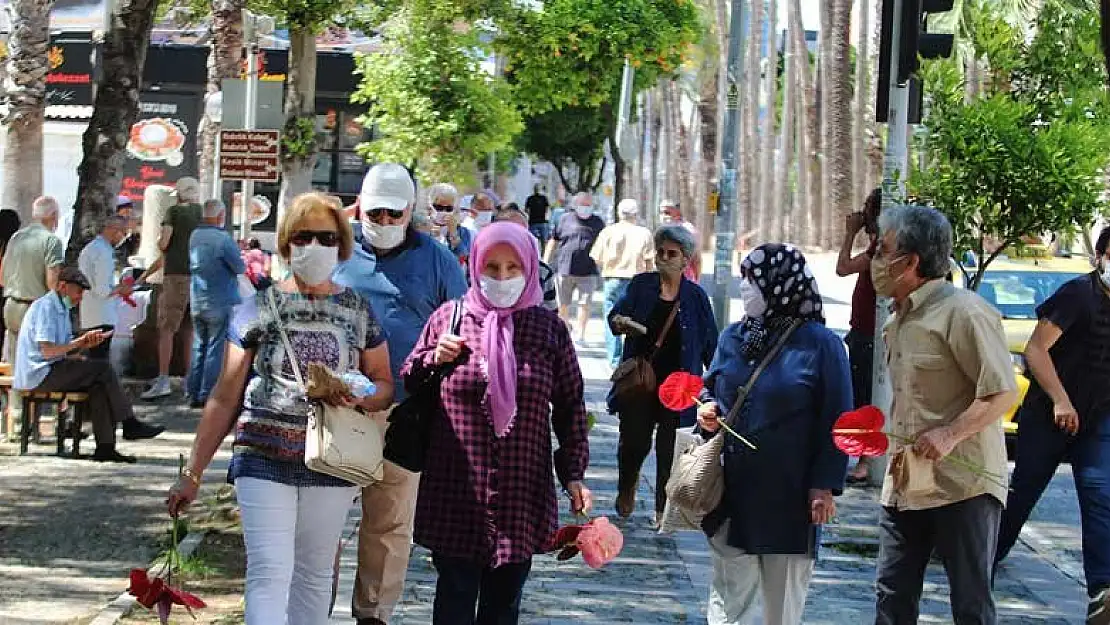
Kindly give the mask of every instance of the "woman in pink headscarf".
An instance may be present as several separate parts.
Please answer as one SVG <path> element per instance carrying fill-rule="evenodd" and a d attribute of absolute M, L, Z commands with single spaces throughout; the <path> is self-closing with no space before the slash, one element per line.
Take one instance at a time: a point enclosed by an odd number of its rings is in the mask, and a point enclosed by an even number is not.
<path fill-rule="evenodd" d="M 482 229 L 472 244 L 469 268 L 471 287 L 462 300 L 458 329 L 452 327 L 456 304 L 450 301 L 432 314 L 401 374 L 407 379 L 420 379 L 421 370 L 446 363 L 457 364 L 442 384 L 442 411 L 431 427 L 427 464 L 421 478 L 415 518 L 415 541 L 431 550 L 438 575 L 432 625 L 504 625 L 518 623 L 521 592 L 535 554 L 549 551 L 558 521 L 558 504 L 552 472 L 552 429 L 560 446 L 554 453 L 555 473 L 576 512 L 589 510 L 592 496 L 582 482 L 589 457 L 582 377 L 568 329 L 555 313 L 543 308 L 538 273 L 539 260 L 529 232 L 515 223 L 497 222 Z"/>

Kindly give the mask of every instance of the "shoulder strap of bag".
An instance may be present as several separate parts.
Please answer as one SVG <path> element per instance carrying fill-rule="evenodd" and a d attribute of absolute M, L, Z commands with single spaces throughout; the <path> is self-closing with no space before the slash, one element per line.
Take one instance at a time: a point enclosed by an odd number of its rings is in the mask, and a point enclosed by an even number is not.
<path fill-rule="evenodd" d="M 278 308 L 276 304 L 274 293 L 276 286 L 270 286 L 267 290 L 268 301 L 271 312 L 274 316 L 274 320 L 277 327 L 286 353 L 286 357 L 289 359 L 296 381 L 302 392 L 307 392 L 299 366 L 296 355 L 292 347 L 284 327 L 282 323 Z"/>
<path fill-rule="evenodd" d="M 750 391 L 759 377 L 766 368 L 774 359 L 784 346 L 786 342 L 795 329 L 802 323 L 802 320 L 795 320 L 783 333 L 779 338 L 773 347 L 764 357 L 757 368 L 752 373 L 743 387 L 739 390 L 736 398 L 725 420 L 726 423 L 732 423 Z"/>
<path fill-rule="evenodd" d="M 656 340 L 649 351 L 646 356 L 649 360 L 654 358 L 655 354 L 661 347 L 677 315 L 679 307 L 679 300 L 677 295 L 673 307 L 660 331 Z"/>

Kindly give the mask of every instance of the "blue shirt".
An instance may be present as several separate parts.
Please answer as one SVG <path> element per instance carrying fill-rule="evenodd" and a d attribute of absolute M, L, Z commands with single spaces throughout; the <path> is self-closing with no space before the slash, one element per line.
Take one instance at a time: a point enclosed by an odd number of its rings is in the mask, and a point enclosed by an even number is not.
<path fill-rule="evenodd" d="M 807 493 L 811 489 L 826 489 L 838 493 L 842 490 L 848 458 L 835 447 L 830 433 L 837 417 L 853 408 L 850 372 L 844 343 L 821 323 L 810 321 L 799 326 L 756 381 L 731 427 L 758 447 L 755 451 L 725 432 L 725 494 L 720 508 L 706 518 L 703 528 L 716 532 L 714 526 L 730 518 L 728 544 L 753 555 L 776 554 L 816 554 L 817 527 L 811 524 Z M 705 380 L 706 388 L 723 416 L 727 414 L 758 363 L 741 352 L 741 324 L 732 324 L 723 332 Z M 777 336 L 767 342 L 773 346 Z"/>
<path fill-rule="evenodd" d="M 695 375 L 701 375 L 704 367 L 710 363 L 717 345 L 717 328 L 714 314 L 707 295 L 699 285 L 683 278 L 680 284 L 678 298 L 679 309 L 675 323 L 679 330 L 681 342 L 680 370 Z M 616 315 L 627 316 L 645 326 L 659 300 L 661 280 L 658 272 L 640 273 L 632 278 L 623 296 L 619 299 L 610 313 L 609 319 Z M 659 337 L 641 337 L 630 334 L 625 336 L 622 360 L 644 355 Z M 693 425 L 696 418 L 696 407 L 682 412 L 679 423 L 684 426 Z M 611 392 L 609 398 L 610 413 L 614 413 L 622 409 Z"/>
<path fill-rule="evenodd" d="M 62 360 L 64 356 L 48 359 L 43 356 L 40 345 L 43 342 L 59 345 L 69 342 L 73 336 L 72 324 L 69 311 L 58 294 L 52 291 L 34 301 L 28 309 L 18 335 L 14 371 L 13 388 L 20 390 L 29 390 L 38 387 L 47 376 L 53 363 Z"/>
<path fill-rule="evenodd" d="M 189 241 L 189 258 L 191 275 L 190 302 L 193 314 L 212 310 L 229 309 L 240 303 L 237 275 L 245 272 L 245 265 L 239 249 L 227 231 L 211 225 L 202 224 L 193 231 Z"/>
<path fill-rule="evenodd" d="M 352 257 L 338 266 L 332 277 L 334 283 L 349 287 L 369 300 L 375 314 L 385 330 L 389 348 L 391 370 L 395 383 L 395 401 L 401 401 L 408 396 L 401 382 L 400 371 L 432 313 L 445 302 L 462 297 L 468 288 L 458 260 L 448 249 L 431 238 L 410 228 L 405 240 L 399 248 L 379 257 L 364 244 L 354 250 Z"/>

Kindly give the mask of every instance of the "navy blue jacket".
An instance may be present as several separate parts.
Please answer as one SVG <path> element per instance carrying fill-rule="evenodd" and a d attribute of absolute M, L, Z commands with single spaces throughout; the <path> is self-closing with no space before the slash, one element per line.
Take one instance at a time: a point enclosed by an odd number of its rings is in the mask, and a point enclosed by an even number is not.
<path fill-rule="evenodd" d="M 702 527 L 711 535 L 725 519 L 730 519 L 728 544 L 754 555 L 783 554 L 816 554 L 817 527 L 811 524 L 808 497 L 809 489 L 832 490 L 836 495 L 843 487 L 848 458 L 834 446 L 831 431 L 837 417 L 853 408 L 850 372 L 844 343 L 822 324 L 810 320 L 797 328 L 754 384 L 731 427 L 757 447 L 755 451 L 725 432 L 725 495 L 721 506 L 707 517 Z M 722 333 L 715 357 L 705 378 L 707 390 L 723 415 L 727 414 L 758 363 L 742 354 L 741 324 L 732 324 Z"/>
<path fill-rule="evenodd" d="M 699 285 L 683 278 L 680 285 L 678 297 L 679 311 L 675 322 L 679 329 L 681 340 L 681 355 L 680 366 L 682 371 L 700 376 L 711 361 L 717 345 L 717 328 L 714 314 L 707 295 Z M 617 301 L 609 316 L 608 322 L 616 315 L 625 316 L 645 325 L 659 300 L 661 280 L 658 272 L 640 273 L 632 278 L 622 298 Z M 642 355 L 644 345 L 653 345 L 655 337 L 648 343 L 630 335 L 624 338 L 623 360 Z M 696 420 L 696 408 L 692 407 L 680 414 L 680 426 L 692 426 Z M 608 400 L 610 413 L 617 413 L 621 409 L 611 391 Z"/>

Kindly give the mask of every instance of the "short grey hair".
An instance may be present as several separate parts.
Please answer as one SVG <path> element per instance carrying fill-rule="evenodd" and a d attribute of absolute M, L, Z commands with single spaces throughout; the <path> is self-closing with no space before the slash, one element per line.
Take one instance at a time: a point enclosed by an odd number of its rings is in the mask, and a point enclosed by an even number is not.
<path fill-rule="evenodd" d="M 693 235 L 689 230 L 682 226 L 678 225 L 666 225 L 658 228 L 654 234 L 654 244 L 657 249 L 661 247 L 665 242 L 671 242 L 679 246 L 684 256 L 688 257 L 693 257 L 696 252 L 697 246 Z"/>
<path fill-rule="evenodd" d="M 129 227 L 129 220 L 125 217 L 117 215 L 113 215 L 104 220 L 103 229 L 113 228 L 125 230 Z"/>
<path fill-rule="evenodd" d="M 181 178 L 176 182 L 175 189 L 179 199 L 189 203 L 193 203 L 199 201 L 201 192 L 199 181 L 195 178 L 186 176 Z"/>
<path fill-rule="evenodd" d="M 50 196 L 40 196 L 32 202 L 32 218 L 36 220 L 42 220 L 59 213 L 59 205 L 56 199 Z"/>
<path fill-rule="evenodd" d="M 210 199 L 204 202 L 202 212 L 204 218 L 214 218 L 225 212 L 225 207 L 223 202 L 218 199 Z"/>
<path fill-rule="evenodd" d="M 446 183 L 436 183 L 430 187 L 427 196 L 430 205 L 438 198 L 449 198 L 452 205 L 457 207 L 459 196 L 457 189 L 453 185 Z"/>
<path fill-rule="evenodd" d="M 931 207 L 908 205 L 901 205 L 881 212 L 878 220 L 881 237 L 893 231 L 898 254 L 916 254 L 919 258 L 918 274 L 925 279 L 941 278 L 948 274 L 950 267 L 949 260 L 952 253 L 953 237 L 950 223 L 941 212 Z"/>

